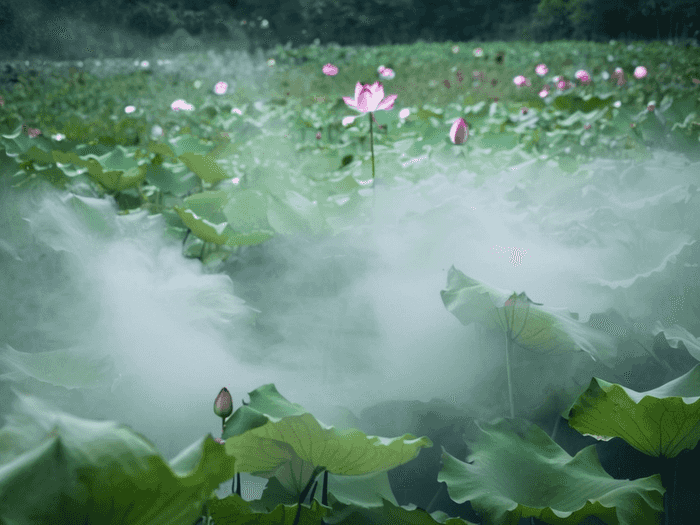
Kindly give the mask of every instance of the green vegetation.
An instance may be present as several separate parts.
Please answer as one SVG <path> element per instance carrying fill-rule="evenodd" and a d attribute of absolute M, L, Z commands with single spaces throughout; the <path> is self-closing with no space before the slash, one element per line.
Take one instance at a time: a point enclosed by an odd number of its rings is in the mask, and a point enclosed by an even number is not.
<path fill-rule="evenodd" d="M 280 47 L 254 59 L 249 84 L 235 74 L 247 65 L 213 53 L 142 57 L 127 74 L 100 70 L 96 62 L 79 69 L 41 68 L 40 73 L 23 72 L 3 86 L 0 119 L 0 173 L 19 189 L 45 180 L 65 191 L 93 228 L 100 228 L 100 209 L 81 196 L 85 188 L 114 197 L 123 216 L 143 211 L 164 216 L 168 234 L 183 242 L 183 254 L 212 266 L 277 236 L 338 234 L 349 229 L 366 229 L 370 198 L 368 179 L 376 160 L 377 185 L 420 184 L 438 167 L 452 181 L 469 172 L 463 183 L 478 189 L 512 166 L 557 166 L 563 175 L 551 178 L 541 169 L 520 190 L 536 191 L 543 198 L 582 182 L 589 174 L 579 168 L 594 158 L 646 160 L 658 149 L 697 162 L 700 156 L 700 54 L 664 44 L 559 42 L 545 44 L 456 42 L 372 47 Z M 74 523 L 191 523 L 205 512 L 219 525 L 244 515 L 249 523 L 320 523 L 324 517 L 362 523 L 469 523 L 443 513 L 399 506 L 386 472 L 414 459 L 432 440 L 406 433 L 390 439 L 363 434 L 349 415 L 332 429 L 267 384 L 250 393 L 250 402 L 234 410 L 225 387 L 214 402 L 224 430 L 218 442 L 206 435 L 168 463 L 144 437 L 120 425 L 62 416 L 47 438 L 35 421 L 48 420 L 49 413 L 38 401 L 20 396 L 30 418 L 12 418 L 0 432 L 0 522 L 21 523 L 31 513 L 49 522 L 70 512 Z M 509 355 L 518 344 L 537 355 L 525 363 L 539 367 L 552 353 L 567 358 L 580 351 L 612 368 L 622 356 L 615 338 L 579 321 L 575 313 L 550 312 L 524 294 L 495 289 L 451 267 L 442 297 L 446 309 L 465 325 L 477 322 L 505 333 L 507 388 L 494 386 L 507 401 L 511 418 L 478 425 L 465 435 L 473 444 L 469 458 L 456 458 L 444 449 L 437 480 L 444 483 L 453 502 L 470 502 L 488 524 L 515 524 L 522 518 L 574 525 L 591 516 L 618 524 L 655 523 L 673 497 L 680 456 L 698 445 L 698 367 L 665 366 L 662 386 L 642 393 L 598 378 L 561 412 L 573 429 L 602 442 L 618 436 L 644 454 L 666 462 L 652 475 L 616 480 L 602 469 L 594 444 L 571 456 L 535 423 L 516 419 L 523 382 Z M 85 363 L 70 350 L 30 356 L 7 346 L 0 356 L 14 379 L 20 374 L 56 386 L 83 388 L 103 373 L 99 365 Z M 384 95 L 398 95 L 392 109 L 373 113 L 380 130 L 373 135 L 374 160 L 370 158 L 369 121 L 364 117 L 344 126 L 343 118 L 358 115 L 342 99 L 353 96 L 356 84 L 384 83 Z M 262 500 L 245 501 L 240 493 L 220 501 L 213 490 L 242 471 L 270 479 Z M 698 354 L 696 337 L 656 325 L 652 334 Z M 462 145 L 451 140 L 450 130 L 457 119 L 465 119 L 470 133 Z M 682 225 L 681 250 L 694 246 L 692 219 Z M 393 70 L 393 79 L 378 72 L 380 65 Z M 336 65 L 337 74 L 323 73 L 326 64 Z M 659 364 L 664 356 L 646 351 Z M 606 282 L 613 289 L 632 285 Z M 697 209 L 684 202 L 689 217 Z M 46 496 L 30 500 L 24 493 Z"/>

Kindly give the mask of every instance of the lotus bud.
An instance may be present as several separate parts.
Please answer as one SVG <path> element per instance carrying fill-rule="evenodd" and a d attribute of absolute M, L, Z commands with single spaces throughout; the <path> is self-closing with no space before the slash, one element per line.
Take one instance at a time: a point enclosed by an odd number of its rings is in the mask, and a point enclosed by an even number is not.
<path fill-rule="evenodd" d="M 223 419 L 227 418 L 232 414 L 233 410 L 232 402 L 232 398 L 229 392 L 226 388 L 222 388 L 216 398 L 214 405 L 214 410 L 215 414 Z"/>
<path fill-rule="evenodd" d="M 468 126 L 463 118 L 458 118 L 460 119 L 455 120 L 451 128 L 450 133 L 450 138 L 453 143 L 457 145 L 463 144 L 467 141 L 468 135 Z"/>

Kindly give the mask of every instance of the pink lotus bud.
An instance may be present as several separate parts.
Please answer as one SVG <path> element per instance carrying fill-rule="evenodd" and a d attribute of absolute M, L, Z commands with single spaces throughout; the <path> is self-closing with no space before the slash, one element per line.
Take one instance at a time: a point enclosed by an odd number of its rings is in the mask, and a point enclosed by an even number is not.
<path fill-rule="evenodd" d="M 222 418 L 227 418 L 232 414 L 233 410 L 232 402 L 232 398 L 229 392 L 226 388 L 222 388 L 222 389 L 217 396 L 214 405 L 214 411 L 216 415 Z"/>
<path fill-rule="evenodd" d="M 450 139 L 454 144 L 459 145 L 465 143 L 468 138 L 468 126 L 463 118 L 458 118 L 460 119 L 455 120 L 451 128 L 450 133 Z"/>

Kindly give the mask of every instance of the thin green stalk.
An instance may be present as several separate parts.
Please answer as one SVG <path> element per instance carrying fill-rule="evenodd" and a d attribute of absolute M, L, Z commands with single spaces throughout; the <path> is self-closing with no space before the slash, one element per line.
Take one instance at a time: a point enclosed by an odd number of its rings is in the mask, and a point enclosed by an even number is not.
<path fill-rule="evenodd" d="M 371 149 L 372 171 L 372 176 L 373 198 L 373 206 L 372 210 L 373 220 L 375 219 L 376 199 L 375 169 L 374 155 L 373 148 L 373 123 L 372 125 L 373 117 L 373 113 L 369 111 L 370 131 L 370 145 Z"/>
<path fill-rule="evenodd" d="M 506 359 L 507 377 L 509 397 L 510 407 L 510 412 L 511 418 L 515 418 L 513 388 L 511 369 L 510 362 L 510 356 L 513 345 L 513 340 L 511 336 L 511 332 L 509 328 L 506 333 Z"/>

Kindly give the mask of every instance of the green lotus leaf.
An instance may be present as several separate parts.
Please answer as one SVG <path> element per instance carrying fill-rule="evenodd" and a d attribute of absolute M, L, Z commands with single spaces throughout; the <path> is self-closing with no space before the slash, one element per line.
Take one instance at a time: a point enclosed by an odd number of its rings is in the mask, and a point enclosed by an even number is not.
<path fill-rule="evenodd" d="M 284 487 L 292 493 L 299 494 L 313 476 L 318 474 L 320 468 L 330 473 L 347 476 L 368 474 L 392 469 L 415 458 L 422 447 L 431 447 L 432 443 L 427 437 L 419 438 L 409 434 L 391 439 L 365 435 L 360 430 L 352 429 L 340 431 L 319 422 L 308 412 L 300 415 L 281 418 L 268 417 L 269 423 L 225 440 L 226 452 L 238 459 L 236 467 L 238 472 L 248 472 L 261 477 L 276 477 Z"/>
<path fill-rule="evenodd" d="M 447 289 L 441 291 L 441 296 L 446 308 L 465 325 L 477 322 L 491 329 L 499 329 L 511 334 L 515 343 L 524 348 L 539 354 L 554 355 L 579 351 L 583 351 L 589 354 L 593 360 L 599 360 L 606 364 L 615 364 L 616 344 L 613 337 L 576 320 L 576 315 L 562 309 L 545 308 L 531 301 L 524 292 L 518 295 L 512 294 L 504 290 L 493 288 L 467 276 L 452 266 L 448 273 Z"/>
<path fill-rule="evenodd" d="M 588 388 L 571 407 L 567 418 L 570 426 L 585 435 L 601 436 L 606 438 L 619 437 L 638 450 L 650 456 L 657 457 L 674 458 L 684 450 L 693 450 L 700 439 L 700 364 L 682 376 L 654 389 L 640 393 L 625 387 L 593 377 Z"/>
<path fill-rule="evenodd" d="M 218 485 L 233 476 L 235 462 L 211 436 L 206 436 L 181 454 L 170 464 L 160 457 L 156 448 L 146 439 L 126 426 L 113 422 L 85 420 L 50 408 L 37 398 L 17 393 L 20 403 L 20 412 L 10 420 L 13 425 L 0 430 L 0 442 L 7 443 L 15 435 L 32 436 L 33 442 L 28 444 L 26 438 L 15 451 L 14 458 L 0 467 L 0 515 L 5 523 L 27 523 L 30 516 L 32 523 L 86 523 L 147 525 L 155 523 L 166 523 L 174 525 L 191 525 L 201 514 L 202 506 Z"/>
<path fill-rule="evenodd" d="M 464 463 L 443 450 L 442 459 L 443 466 L 438 475 L 438 481 L 447 483 L 449 497 L 457 503 L 470 501 L 473 508 L 484 516 L 486 523 L 497 525 L 517 525 L 521 518 L 535 517 L 547 523 L 566 525 L 577 525 L 588 516 L 595 516 L 609 524 L 629 525 L 658 522 L 663 508 L 664 489 L 659 475 L 633 480 L 616 480 L 606 473 L 599 461 L 595 445 L 588 446 L 572 457 L 561 448 L 540 428 L 524 420 L 499 419 L 492 423 L 479 423 L 482 433 L 475 443 L 469 443 L 472 453 Z"/>

